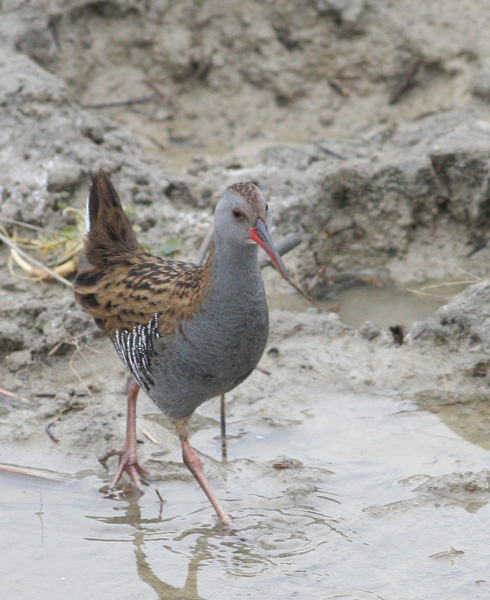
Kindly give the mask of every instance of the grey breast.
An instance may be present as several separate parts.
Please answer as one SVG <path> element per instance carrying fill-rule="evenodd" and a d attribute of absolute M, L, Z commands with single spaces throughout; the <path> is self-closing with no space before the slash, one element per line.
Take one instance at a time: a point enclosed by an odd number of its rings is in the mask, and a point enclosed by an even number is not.
<path fill-rule="evenodd" d="M 231 302 L 227 298 L 211 297 L 204 304 L 201 311 L 188 321 L 168 340 L 161 338 L 155 340 L 150 370 L 153 383 L 148 390 L 150 395 L 162 410 L 173 420 L 190 414 L 205 400 L 230 391 L 248 377 L 259 361 L 265 348 L 268 334 L 268 313 L 262 279 L 253 294 L 245 294 Z"/>

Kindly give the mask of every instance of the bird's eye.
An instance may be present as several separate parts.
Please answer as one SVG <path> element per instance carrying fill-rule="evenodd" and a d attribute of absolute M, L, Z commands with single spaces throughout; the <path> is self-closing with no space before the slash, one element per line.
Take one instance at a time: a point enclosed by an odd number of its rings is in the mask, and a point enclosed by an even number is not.
<path fill-rule="evenodd" d="M 269 208 L 267 203 L 266 202 L 265 207 L 266 213 L 268 211 L 268 207 Z"/>
<path fill-rule="evenodd" d="M 233 209 L 232 212 L 233 216 L 237 219 L 240 219 L 242 216 L 242 212 L 238 209 Z"/>

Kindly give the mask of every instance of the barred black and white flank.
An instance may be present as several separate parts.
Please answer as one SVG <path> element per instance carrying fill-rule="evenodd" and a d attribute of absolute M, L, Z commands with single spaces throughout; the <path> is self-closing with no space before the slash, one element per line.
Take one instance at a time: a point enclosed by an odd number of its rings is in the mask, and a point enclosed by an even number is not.
<path fill-rule="evenodd" d="M 157 337 L 161 337 L 158 331 L 158 314 L 156 313 L 147 326 L 139 325 L 135 326 L 132 331 L 121 329 L 117 330 L 113 340 L 114 345 L 120 357 L 139 385 L 148 393 L 151 386 L 154 385 L 151 368 L 151 363 L 155 354 L 154 347 L 154 341 Z"/>

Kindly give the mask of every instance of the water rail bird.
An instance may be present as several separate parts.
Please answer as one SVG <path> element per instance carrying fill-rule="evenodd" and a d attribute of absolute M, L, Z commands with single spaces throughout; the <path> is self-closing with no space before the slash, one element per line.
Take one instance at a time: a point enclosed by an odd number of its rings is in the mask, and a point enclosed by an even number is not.
<path fill-rule="evenodd" d="M 212 490 L 204 474 L 200 458 L 188 441 L 189 418 L 204 401 L 228 392 L 245 380 L 256 366 L 264 350 L 268 334 L 268 312 L 263 281 L 258 261 L 258 245 L 264 249 L 282 275 L 288 280 L 288 273 L 269 235 L 270 214 L 264 195 L 254 183 L 237 183 L 227 188 L 215 209 L 214 235 L 207 261 L 202 266 L 153 256 L 140 246 L 115 189 L 107 175 L 100 170 L 92 179 L 87 206 L 87 228 L 83 251 L 74 287 L 76 299 L 93 317 L 97 325 L 108 334 L 119 356 L 129 372 L 127 388 L 127 424 L 126 439 L 111 487 L 116 485 L 123 472 L 127 472 L 136 487 L 142 491 L 141 474 L 147 472 L 137 463 L 136 404 L 138 392 L 141 387 L 172 422 L 181 443 L 183 460 L 209 499 L 218 516 L 225 525 L 232 526 L 232 521 Z"/>

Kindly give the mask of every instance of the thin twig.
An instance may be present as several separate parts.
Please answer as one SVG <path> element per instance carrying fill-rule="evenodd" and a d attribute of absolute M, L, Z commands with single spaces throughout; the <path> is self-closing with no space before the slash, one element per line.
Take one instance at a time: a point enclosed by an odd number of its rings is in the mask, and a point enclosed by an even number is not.
<path fill-rule="evenodd" d="M 453 269 L 457 270 L 461 273 L 473 278 L 475 280 L 471 283 L 475 283 L 481 281 L 490 275 L 488 274 L 482 277 L 477 276 L 473 273 L 457 265 L 457 264 L 445 261 L 435 258 L 434 261 L 438 264 L 445 266 L 449 266 Z"/>
<path fill-rule="evenodd" d="M 445 287 L 449 287 L 465 285 L 471 285 L 477 283 L 481 279 L 472 280 L 449 282 L 440 282 L 442 283 L 428 285 L 423 287 L 418 290 L 407 288 L 407 291 L 418 295 L 431 297 L 435 298 L 439 298 L 447 301 L 449 299 L 447 297 L 440 294 L 436 294 L 424 291 L 426 290 L 435 289 Z"/>
<path fill-rule="evenodd" d="M 61 416 L 58 416 L 58 417 L 49 423 L 45 428 L 46 432 L 49 436 L 55 443 L 59 443 L 59 439 L 51 430 L 52 426 L 57 422 L 61 421 Z"/>
<path fill-rule="evenodd" d="M 318 149 L 319 149 L 326 154 L 335 158 L 339 160 L 347 160 L 347 156 L 343 155 L 331 150 L 319 142 L 314 143 Z"/>
<path fill-rule="evenodd" d="M 453 197 L 452 196 L 452 190 L 451 181 L 448 172 L 448 166 L 449 165 L 445 164 L 444 157 L 433 154 L 432 153 L 429 157 L 433 168 L 436 174 L 439 178 L 445 187 L 449 198 Z"/>
<path fill-rule="evenodd" d="M 158 100 L 159 96 L 155 94 L 154 95 L 137 98 L 119 101 L 100 103 L 83 105 L 82 108 L 89 109 L 98 109 L 120 107 L 124 107 L 133 105 L 138 104 L 143 104 L 152 102 Z"/>
<path fill-rule="evenodd" d="M 389 100 L 389 104 L 392 105 L 398 102 L 401 98 L 414 84 L 414 80 L 417 73 L 422 63 L 421 59 L 417 58 L 408 65 L 408 67 L 401 77 L 396 87 Z"/>
<path fill-rule="evenodd" d="M 265 369 L 264 368 L 257 365 L 255 368 L 255 370 L 257 370 L 266 375 L 271 375 L 271 372 Z"/>
<path fill-rule="evenodd" d="M 226 426 L 226 413 L 225 394 L 220 395 L 220 414 L 221 436 L 222 462 L 226 462 L 227 458 L 227 449 Z"/>
<path fill-rule="evenodd" d="M 489 240 L 486 238 L 482 236 L 478 236 L 472 243 L 473 244 L 473 248 L 472 249 L 466 256 L 467 259 L 471 258 L 472 256 L 481 250 L 487 247 L 488 245 Z"/>
<path fill-rule="evenodd" d="M 1 388 L 0 389 L 0 394 L 2 394 L 13 398 L 19 400 L 24 403 L 31 404 L 30 400 L 12 392 L 10 392 Z"/>
<path fill-rule="evenodd" d="M 355 230 L 360 235 L 364 235 L 364 229 L 352 218 L 352 222 L 348 225 L 341 227 L 331 231 L 327 231 L 327 238 L 338 236 L 339 234 L 349 230 Z"/>
<path fill-rule="evenodd" d="M 449 299 L 443 295 L 426 292 L 423 292 L 419 290 L 415 290 L 407 288 L 407 292 L 413 293 L 417 295 L 440 299 L 446 301 Z"/>
<path fill-rule="evenodd" d="M 72 283 L 63 277 L 57 274 L 56 272 L 30 256 L 22 250 L 13 242 L 7 237 L 4 234 L 0 233 L 0 240 L 7 246 L 21 257 L 28 261 L 32 264 L 46 273 L 59 282 L 70 288 L 74 287 Z"/>
<path fill-rule="evenodd" d="M 286 332 L 282 335 L 282 339 L 286 339 L 294 335 L 303 329 L 303 325 L 301 324 L 297 324 L 290 330 Z"/>
<path fill-rule="evenodd" d="M 73 365 L 74 359 L 77 353 L 79 353 L 88 365 L 93 369 L 93 367 L 88 360 L 84 354 L 80 347 L 76 347 L 76 349 L 73 353 L 70 359 L 69 364 L 70 369 L 78 379 L 87 392 L 90 397 L 94 399 L 93 395 L 90 390 L 88 386 Z"/>
<path fill-rule="evenodd" d="M 48 233 L 57 234 L 54 230 L 47 229 L 47 228 L 34 225 L 18 220 L 5 217 L 0 217 L 0 221 L 28 229 L 35 231 L 40 231 L 44 233 Z"/>
<path fill-rule="evenodd" d="M 450 282 L 442 282 L 438 284 L 434 284 L 425 286 L 421 288 L 420 287 L 420 291 L 441 287 L 451 286 L 464 285 L 468 285 L 476 283 L 481 280 L 479 279 L 475 279 L 477 280 L 460 281 Z"/>
<path fill-rule="evenodd" d="M 214 230 L 211 225 L 208 230 L 204 239 L 199 249 L 196 259 L 196 265 L 202 265 L 208 253 L 214 234 Z"/>
<path fill-rule="evenodd" d="M 27 467 L 23 467 L 1 463 L 0 464 L 0 472 L 5 472 L 15 474 L 26 475 L 39 478 L 58 481 L 64 481 L 71 478 L 69 475 L 59 473 L 55 473 Z"/>
<path fill-rule="evenodd" d="M 319 281 L 321 276 L 325 273 L 326 269 L 326 265 L 322 265 L 318 270 L 317 272 L 310 281 L 306 287 L 307 294 L 308 293 L 309 293 L 315 288 Z"/>
<path fill-rule="evenodd" d="M 346 97 L 350 96 L 350 91 L 336 78 L 329 78 L 328 82 L 331 88 L 339 94 L 344 97 Z"/>
<path fill-rule="evenodd" d="M 421 336 L 427 331 L 427 327 L 423 327 L 420 331 L 415 334 L 412 339 L 415 340 L 419 338 Z"/>
<path fill-rule="evenodd" d="M 293 280 L 291 279 L 287 279 L 288 283 L 298 291 L 305 299 L 316 307 L 318 308 L 322 308 L 320 304 L 313 298 L 298 284 Z"/>
<path fill-rule="evenodd" d="M 164 502 L 164 500 L 158 488 L 159 487 L 154 487 L 155 491 L 160 503 L 163 504 Z"/>
<path fill-rule="evenodd" d="M 65 342 L 65 340 L 63 340 L 59 342 L 48 352 L 47 356 L 50 357 L 56 354 L 56 353 L 59 349 Z"/>
<path fill-rule="evenodd" d="M 158 440 L 151 434 L 151 432 L 144 428 L 142 428 L 142 433 L 151 441 L 155 444 L 159 444 Z"/>
<path fill-rule="evenodd" d="M 168 149 L 169 148 L 157 140 L 154 136 L 148 135 L 147 136 L 147 137 L 159 150 L 164 151 Z"/>

